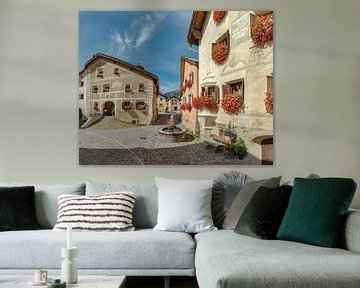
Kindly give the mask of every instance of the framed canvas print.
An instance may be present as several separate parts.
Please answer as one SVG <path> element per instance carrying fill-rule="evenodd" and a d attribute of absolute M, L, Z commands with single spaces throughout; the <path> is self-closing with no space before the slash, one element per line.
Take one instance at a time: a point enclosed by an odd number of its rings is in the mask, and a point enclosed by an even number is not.
<path fill-rule="evenodd" d="M 274 96 L 273 81 L 273 11 L 81 11 L 79 15 L 80 48 L 79 55 L 79 165 L 273 165 L 273 100 Z"/>

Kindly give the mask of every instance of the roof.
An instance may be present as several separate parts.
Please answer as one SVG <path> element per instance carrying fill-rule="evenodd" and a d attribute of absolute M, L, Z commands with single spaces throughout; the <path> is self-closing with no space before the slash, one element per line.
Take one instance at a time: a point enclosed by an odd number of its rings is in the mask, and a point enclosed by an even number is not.
<path fill-rule="evenodd" d="M 179 89 L 177 90 L 176 90 L 169 92 L 163 94 L 164 97 L 168 100 L 170 100 L 172 98 L 178 98 L 180 101 L 180 93 Z"/>
<path fill-rule="evenodd" d="M 207 11 L 194 11 L 192 17 L 189 28 L 187 38 L 189 44 L 192 45 L 199 45 L 199 40 L 201 39 L 205 21 L 207 19 L 208 15 L 211 12 Z"/>
<path fill-rule="evenodd" d="M 134 72 L 148 77 L 153 79 L 157 86 L 159 85 L 159 81 L 158 77 L 154 74 L 146 70 L 141 66 L 139 65 L 137 66 L 129 63 L 117 58 L 104 54 L 100 53 L 96 53 L 93 57 L 86 62 L 83 69 L 79 72 L 80 76 L 88 67 L 91 64 L 95 61 L 100 58 L 103 58 L 112 62 L 128 69 Z"/>

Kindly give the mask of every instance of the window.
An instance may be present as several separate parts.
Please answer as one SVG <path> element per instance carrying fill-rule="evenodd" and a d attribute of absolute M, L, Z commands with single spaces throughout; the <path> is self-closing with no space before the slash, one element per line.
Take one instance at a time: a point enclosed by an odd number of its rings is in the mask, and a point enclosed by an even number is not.
<path fill-rule="evenodd" d="M 93 85 L 91 89 L 91 93 L 98 93 L 98 85 Z"/>
<path fill-rule="evenodd" d="M 193 72 L 190 72 L 188 79 L 192 82 L 193 82 L 194 75 Z"/>
<path fill-rule="evenodd" d="M 81 81 L 80 83 L 80 87 L 83 87 L 84 85 L 84 81 Z"/>
<path fill-rule="evenodd" d="M 103 68 L 97 68 L 97 77 L 103 77 Z"/>
<path fill-rule="evenodd" d="M 125 110 L 131 110 L 132 106 L 130 101 L 125 101 L 123 102 L 122 103 L 122 109 Z"/>
<path fill-rule="evenodd" d="M 103 92 L 109 92 L 110 90 L 110 85 L 108 84 L 103 84 Z"/>
<path fill-rule="evenodd" d="M 214 97 L 217 104 L 219 104 L 220 101 L 219 88 L 218 86 L 206 86 L 201 88 L 201 96 L 209 96 Z"/>
<path fill-rule="evenodd" d="M 273 91 L 273 76 L 267 76 L 267 92 L 272 91 Z"/>
<path fill-rule="evenodd" d="M 93 110 L 97 112 L 99 111 L 98 104 L 99 103 L 95 102 L 93 104 Z"/>
<path fill-rule="evenodd" d="M 125 92 L 131 92 L 131 85 L 129 84 L 125 84 Z"/>
<path fill-rule="evenodd" d="M 139 92 L 144 92 L 145 91 L 145 87 L 144 83 L 139 83 Z"/>
<path fill-rule="evenodd" d="M 114 74 L 119 76 L 120 74 L 119 69 L 120 68 L 116 67 L 114 69 Z"/>
<path fill-rule="evenodd" d="M 222 43 L 226 45 L 228 47 L 230 47 L 230 35 L 228 30 L 227 32 L 222 35 L 216 42 L 217 43 Z"/>
<path fill-rule="evenodd" d="M 239 95 L 242 97 L 244 97 L 244 80 L 242 77 L 242 79 L 231 81 L 227 83 L 230 87 L 229 92 L 232 93 Z"/>
<path fill-rule="evenodd" d="M 79 96 L 79 100 L 83 100 L 84 98 L 84 94 L 80 94 Z"/>
<path fill-rule="evenodd" d="M 192 102 L 193 96 L 191 93 L 188 97 L 188 102 L 186 103 L 190 103 L 192 106 Z"/>
<path fill-rule="evenodd" d="M 214 55 L 213 50 L 214 52 L 214 50 L 218 43 L 219 44 L 226 44 L 224 45 L 228 47 L 228 52 L 229 54 L 230 46 L 230 35 L 228 30 L 227 32 L 222 35 L 222 36 L 217 39 L 215 43 L 212 43 L 212 55 Z"/>
<path fill-rule="evenodd" d="M 137 102 L 136 103 L 136 110 L 145 110 L 146 109 L 146 105 L 145 102 L 141 101 Z"/>

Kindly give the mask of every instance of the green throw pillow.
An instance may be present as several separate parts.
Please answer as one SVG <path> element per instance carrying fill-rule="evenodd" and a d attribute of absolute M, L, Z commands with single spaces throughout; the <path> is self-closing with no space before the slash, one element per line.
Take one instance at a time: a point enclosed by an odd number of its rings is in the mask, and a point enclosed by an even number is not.
<path fill-rule="evenodd" d="M 323 178 L 313 179 L 295 178 L 294 185 L 286 212 L 277 235 L 277 239 L 284 240 L 295 241 L 325 247 L 337 247 L 339 242 L 345 215 L 349 208 L 355 193 L 357 184 L 352 179 L 344 178 Z"/>

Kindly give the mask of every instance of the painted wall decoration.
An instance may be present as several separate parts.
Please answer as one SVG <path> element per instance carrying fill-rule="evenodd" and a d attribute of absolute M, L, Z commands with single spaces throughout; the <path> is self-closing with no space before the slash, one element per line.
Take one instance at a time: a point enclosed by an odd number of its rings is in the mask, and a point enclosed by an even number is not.
<path fill-rule="evenodd" d="M 273 11 L 81 11 L 79 17 L 80 44 L 79 79 L 79 165 L 273 165 L 273 120 L 275 92 L 273 88 Z"/>

